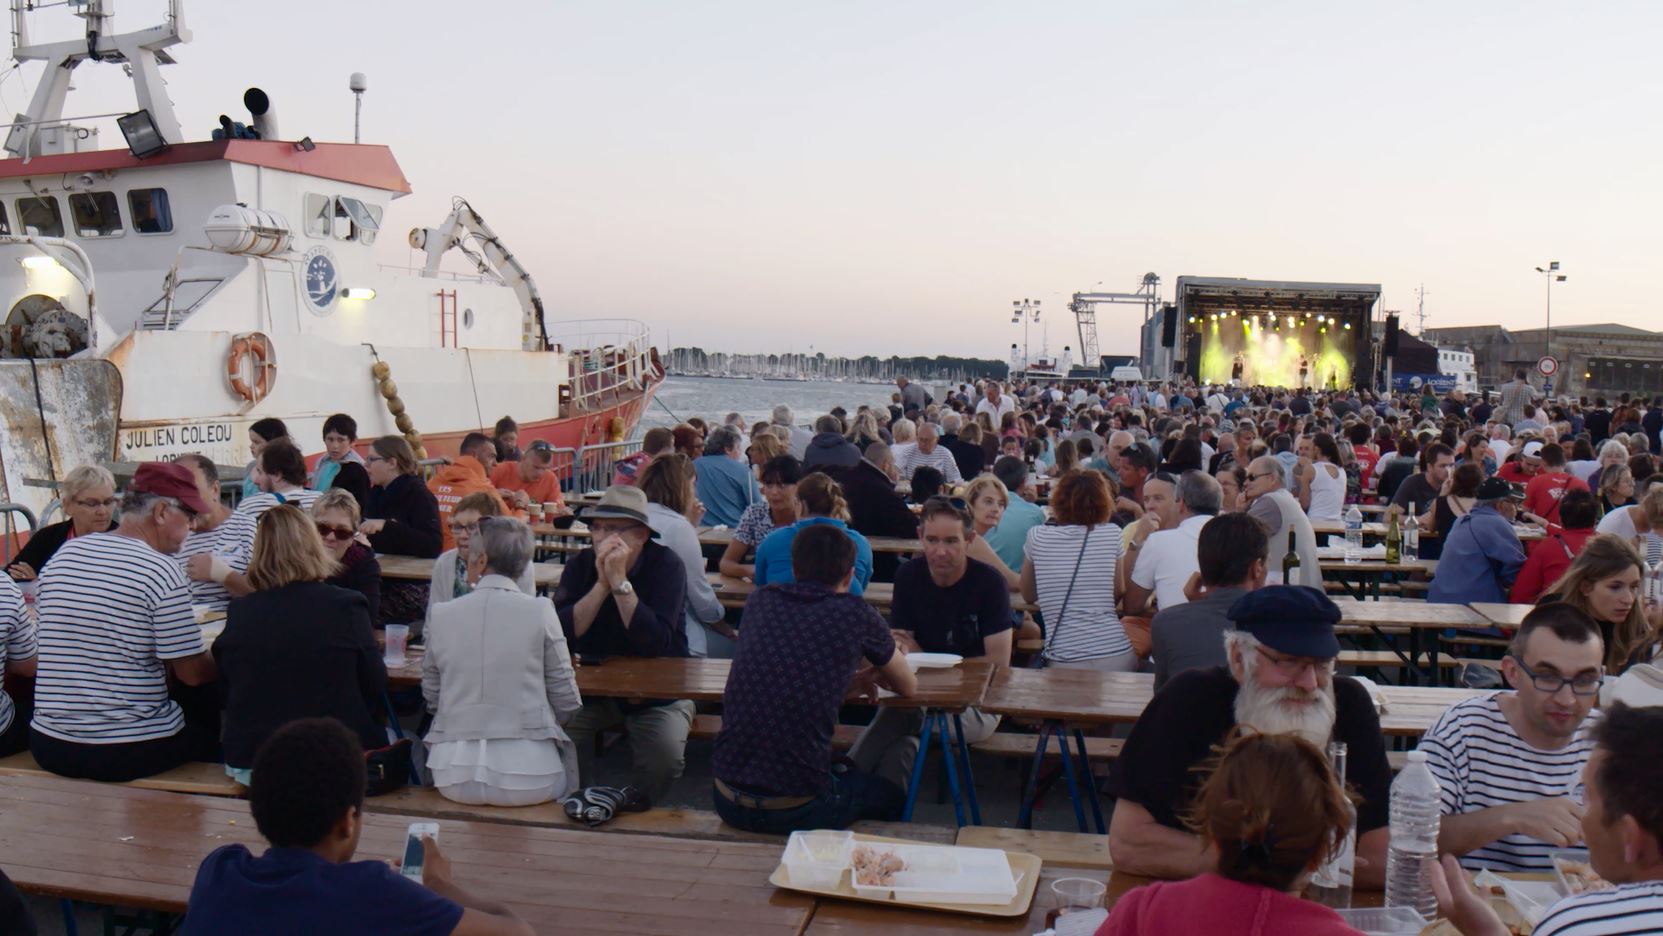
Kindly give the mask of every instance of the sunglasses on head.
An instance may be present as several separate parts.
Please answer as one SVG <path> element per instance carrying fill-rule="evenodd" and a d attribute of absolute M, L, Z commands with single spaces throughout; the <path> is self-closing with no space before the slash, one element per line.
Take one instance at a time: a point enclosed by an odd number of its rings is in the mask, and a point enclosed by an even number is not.
<path fill-rule="evenodd" d="M 356 532 L 352 527 L 327 524 L 319 522 L 315 524 L 320 537 L 324 539 L 348 540 L 352 538 Z"/>

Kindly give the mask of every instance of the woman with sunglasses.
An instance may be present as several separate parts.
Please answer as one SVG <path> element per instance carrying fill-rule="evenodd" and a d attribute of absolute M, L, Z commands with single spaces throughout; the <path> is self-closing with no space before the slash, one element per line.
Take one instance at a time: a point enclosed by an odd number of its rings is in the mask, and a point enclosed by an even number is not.
<path fill-rule="evenodd" d="M 117 501 L 113 476 L 105 468 L 95 465 L 84 465 L 73 469 L 59 486 L 59 495 L 68 519 L 34 531 L 6 572 L 15 581 L 30 581 L 35 580 L 51 558 L 64 543 L 78 536 L 114 530 L 113 514 Z"/>
<path fill-rule="evenodd" d="M 457 547 L 443 553 L 435 560 L 428 600 L 428 617 L 434 606 L 470 594 L 477 581 L 469 579 L 468 546 L 472 536 L 477 535 L 482 518 L 504 516 L 500 500 L 485 491 L 462 497 L 451 514 L 449 527 Z M 536 595 L 532 566 L 528 563 L 514 583 L 527 595 Z"/>
<path fill-rule="evenodd" d="M 325 549 L 339 565 L 339 570 L 327 580 L 328 584 L 358 592 L 365 596 L 372 622 L 378 620 L 381 595 L 381 570 L 374 551 L 357 531 L 361 520 L 360 506 L 349 490 L 335 488 L 322 493 L 311 507 L 313 519 Z"/>

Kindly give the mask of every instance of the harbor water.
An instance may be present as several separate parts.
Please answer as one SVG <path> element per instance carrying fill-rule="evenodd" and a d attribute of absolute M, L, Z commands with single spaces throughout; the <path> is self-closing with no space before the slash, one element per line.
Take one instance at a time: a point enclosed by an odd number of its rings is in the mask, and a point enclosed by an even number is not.
<path fill-rule="evenodd" d="M 782 403 L 792 408 L 794 420 L 799 425 L 810 426 L 815 418 L 840 405 L 852 415 L 859 405 L 888 406 L 895 384 L 671 376 L 658 389 L 655 402 L 644 415 L 640 425 L 642 430 L 656 426 L 671 426 L 692 416 L 719 421 L 729 412 L 740 412 L 748 427 L 758 420 L 768 420 L 774 407 Z M 937 401 L 943 400 L 947 384 L 924 381 L 925 386 Z"/>

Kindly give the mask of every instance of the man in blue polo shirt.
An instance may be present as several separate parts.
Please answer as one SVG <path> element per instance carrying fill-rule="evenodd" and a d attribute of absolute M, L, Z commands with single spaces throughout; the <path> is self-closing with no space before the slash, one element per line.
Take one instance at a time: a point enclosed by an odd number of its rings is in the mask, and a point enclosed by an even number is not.
<path fill-rule="evenodd" d="M 432 839 L 425 840 L 422 884 L 405 877 L 383 860 L 351 861 L 359 843 L 366 779 L 363 753 L 357 736 L 336 719 L 297 720 L 280 729 L 263 745 L 255 759 L 249 806 L 260 832 L 272 846 L 257 858 L 242 844 L 225 845 L 210 853 L 200 866 L 192 889 L 182 936 L 235 933 L 245 936 L 286 936 L 297 933 L 420 934 L 471 936 L 531 936 L 533 930 L 502 904 L 469 894 L 452 880 L 450 863 Z"/>

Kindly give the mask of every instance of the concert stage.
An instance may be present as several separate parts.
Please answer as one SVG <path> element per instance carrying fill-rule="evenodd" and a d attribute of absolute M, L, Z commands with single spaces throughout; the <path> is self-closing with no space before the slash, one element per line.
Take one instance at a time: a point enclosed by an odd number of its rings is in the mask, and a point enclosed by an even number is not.
<path fill-rule="evenodd" d="M 1165 308 L 1161 349 L 1171 354 L 1168 372 L 1180 372 L 1204 384 L 1229 384 L 1326 389 L 1374 386 L 1377 366 L 1371 321 L 1381 292 L 1380 285 L 1292 282 L 1185 276 L 1178 279 L 1176 305 Z"/>

